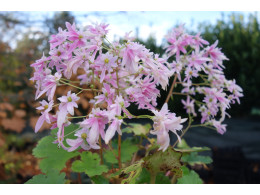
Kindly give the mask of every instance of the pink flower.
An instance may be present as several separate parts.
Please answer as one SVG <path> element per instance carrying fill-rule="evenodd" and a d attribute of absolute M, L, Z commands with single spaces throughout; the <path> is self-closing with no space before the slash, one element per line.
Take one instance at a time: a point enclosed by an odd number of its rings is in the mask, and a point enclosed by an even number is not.
<path fill-rule="evenodd" d="M 111 88 L 110 85 L 106 84 L 107 83 L 102 84 L 104 85 L 102 89 L 103 94 L 99 95 L 94 98 L 98 100 L 94 103 L 97 104 L 105 101 L 106 103 L 107 101 L 109 107 L 113 102 L 115 94 L 115 89 Z"/>
<path fill-rule="evenodd" d="M 56 90 L 57 85 L 59 81 L 62 76 L 60 73 L 56 72 L 54 76 L 52 75 L 47 75 L 43 82 L 42 87 L 43 89 L 36 98 L 37 99 L 42 96 L 45 92 L 47 92 L 48 100 L 50 101 L 52 100 Z"/>
<path fill-rule="evenodd" d="M 70 51 L 71 50 L 72 50 L 79 46 L 84 46 L 86 41 L 86 36 L 84 32 L 85 31 L 77 31 L 76 28 L 75 24 L 72 25 L 68 22 L 66 22 L 66 26 L 68 30 L 67 36 L 68 34 L 68 40 L 73 41 L 73 45 L 72 43 Z"/>
<path fill-rule="evenodd" d="M 184 104 L 184 108 L 185 108 L 187 113 L 192 114 L 194 115 L 192 116 L 196 116 L 197 115 L 195 111 L 194 104 L 195 100 L 191 100 L 190 102 L 190 96 L 187 96 L 187 100 L 186 101 L 182 100 L 180 101 Z"/>
<path fill-rule="evenodd" d="M 75 150 L 79 147 L 83 148 L 85 150 L 89 150 L 90 148 L 89 144 L 87 143 L 87 139 L 89 135 L 89 129 L 84 128 L 80 130 L 75 133 L 75 136 L 79 138 L 75 139 L 66 139 L 66 142 L 72 147 L 68 148 L 68 152 L 74 151 Z"/>
<path fill-rule="evenodd" d="M 37 60 L 35 60 L 37 61 L 29 66 L 33 67 L 37 72 L 40 71 L 40 72 L 45 68 L 46 68 L 49 61 L 51 57 L 49 56 L 50 57 L 45 57 L 44 52 L 43 55 L 41 59 Z"/>
<path fill-rule="evenodd" d="M 56 35 L 51 35 L 51 40 L 49 41 L 50 45 L 50 49 L 52 49 L 62 44 L 64 43 L 62 42 L 65 42 L 67 38 L 67 32 L 62 30 L 59 26 L 58 31 L 60 32 Z"/>
<path fill-rule="evenodd" d="M 128 115 L 128 111 L 126 109 L 130 104 L 122 98 L 121 94 L 120 96 L 117 96 L 114 102 L 114 104 L 110 105 L 109 108 L 109 113 L 108 111 L 107 116 L 109 120 L 113 119 L 117 116 L 121 116 L 122 111 L 127 115 Z"/>
<path fill-rule="evenodd" d="M 71 114 L 72 115 L 74 115 L 74 107 L 77 108 L 78 108 L 78 106 L 76 102 L 77 101 L 80 99 L 75 93 L 71 93 L 71 91 L 68 91 L 67 96 L 63 96 L 57 99 L 59 99 L 61 103 L 59 106 L 59 110 L 62 110 Z"/>
<path fill-rule="evenodd" d="M 222 50 L 216 47 L 218 43 L 218 39 L 213 45 L 209 46 L 205 49 L 205 56 L 209 56 L 210 58 L 211 59 L 212 59 L 214 67 L 215 67 L 221 70 L 223 68 L 224 68 L 223 64 L 223 60 L 228 60 L 228 58 L 220 51 Z"/>
<path fill-rule="evenodd" d="M 213 126 L 216 128 L 218 133 L 223 134 L 226 132 L 226 124 L 221 124 L 221 122 L 219 121 L 213 120 L 211 121 Z"/>
<path fill-rule="evenodd" d="M 194 68 L 199 71 L 202 69 L 204 69 L 203 64 L 208 61 L 212 61 L 208 58 L 204 57 L 202 57 L 200 53 L 198 53 L 192 52 L 191 56 L 188 59 L 188 64 L 189 62 L 188 66 Z"/>
<path fill-rule="evenodd" d="M 160 111 L 154 110 L 152 110 L 155 116 L 153 118 L 154 123 L 153 126 L 154 129 L 150 132 L 153 134 L 157 135 L 157 142 L 160 146 L 159 150 L 161 150 L 165 151 L 169 145 L 170 140 L 169 137 L 169 131 L 171 131 L 176 134 L 176 135 L 180 142 L 181 142 L 180 138 L 176 131 L 178 130 L 178 131 L 182 129 L 183 127 L 184 126 L 180 124 L 184 122 L 188 119 L 181 119 L 181 117 L 175 117 L 177 116 L 173 113 L 170 113 L 168 109 L 168 105 L 165 103 Z"/>
<path fill-rule="evenodd" d="M 89 25 L 88 27 L 88 31 L 89 30 L 91 34 L 93 34 L 92 36 L 101 38 L 105 37 L 108 32 L 107 27 L 110 25 L 102 23 L 99 24 L 97 23 L 93 26 Z"/>
<path fill-rule="evenodd" d="M 100 148 L 97 144 L 99 139 L 99 135 L 101 135 L 102 139 L 105 140 L 105 132 L 104 130 L 106 125 L 108 121 L 106 112 L 101 110 L 98 108 L 96 109 L 92 109 L 92 111 L 90 115 L 89 113 L 89 118 L 84 120 L 85 121 L 81 122 L 80 126 L 84 128 L 89 128 L 90 130 L 87 140 L 91 148 L 95 149 L 99 149 Z"/>
<path fill-rule="evenodd" d="M 128 96 L 130 102 L 136 102 L 136 105 L 137 103 L 139 109 L 155 109 L 153 108 L 157 105 L 156 100 L 159 94 L 159 90 L 156 87 L 156 83 L 154 82 L 152 77 L 151 77 L 148 76 L 143 79 L 137 78 L 131 83 L 133 83 L 132 86 L 125 90 Z"/>
<path fill-rule="evenodd" d="M 196 51 L 199 51 L 200 46 L 202 49 L 203 45 L 208 45 L 209 43 L 209 42 L 201 38 L 200 33 L 197 34 L 197 35 L 193 37 L 193 39 L 192 44 Z"/>
<path fill-rule="evenodd" d="M 123 121 L 124 120 L 120 119 L 115 118 L 112 122 L 110 126 L 108 128 L 105 135 L 105 143 L 108 144 L 108 142 L 112 139 L 115 134 L 116 130 L 120 136 L 121 135 L 122 135 L 121 129 L 121 125 Z"/>
<path fill-rule="evenodd" d="M 106 54 L 102 54 L 96 61 L 95 66 L 96 69 L 101 71 L 100 80 L 101 84 L 103 81 L 105 77 L 107 71 L 108 74 L 109 73 L 113 72 L 113 68 L 116 68 L 117 66 L 117 62 L 116 64 L 117 57 L 112 55 L 107 52 Z"/>
<path fill-rule="evenodd" d="M 139 67 L 138 64 L 141 55 L 144 56 L 144 52 L 146 51 L 144 47 L 144 46 L 134 42 L 129 42 L 128 44 L 127 42 L 125 49 L 123 51 L 123 56 L 122 65 L 125 65 L 127 71 L 128 69 L 129 73 L 135 73 L 137 72 Z"/>
<path fill-rule="evenodd" d="M 185 71 L 185 77 L 184 81 L 191 80 L 193 76 L 194 78 L 195 76 L 195 78 L 199 76 L 198 73 L 199 72 L 195 69 L 193 69 L 189 67 L 187 67 Z"/>
<path fill-rule="evenodd" d="M 50 101 L 49 103 L 44 100 L 40 102 L 41 104 L 41 106 L 37 107 L 38 110 L 42 110 L 41 114 L 42 114 L 39 118 L 36 124 L 35 129 L 36 134 L 42 126 L 44 122 L 45 121 L 50 124 L 51 123 L 50 118 L 50 114 L 48 113 L 52 110 L 53 102 L 54 101 Z"/>
<path fill-rule="evenodd" d="M 64 138 L 64 131 L 65 129 L 63 128 L 71 123 L 69 122 L 62 124 L 62 126 L 58 128 L 57 136 L 57 140 L 52 143 L 58 143 L 59 148 L 61 146 L 64 150 L 68 150 L 68 148 L 63 144 Z"/>

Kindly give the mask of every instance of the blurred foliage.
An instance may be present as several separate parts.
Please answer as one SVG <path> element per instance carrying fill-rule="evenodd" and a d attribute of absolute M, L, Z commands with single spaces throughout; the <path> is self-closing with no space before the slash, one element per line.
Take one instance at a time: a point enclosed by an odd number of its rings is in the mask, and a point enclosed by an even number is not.
<path fill-rule="evenodd" d="M 49 45 L 48 42 L 50 33 L 56 33 L 61 22 L 64 25 L 66 21 L 74 22 L 74 18 L 70 12 L 56 12 L 53 17 L 45 19 L 44 21 L 36 21 L 36 18 L 33 23 L 27 12 L 0 12 L 0 100 L 0 183 L 23 183 L 33 176 L 40 173 L 39 166 L 39 161 L 32 155 L 32 150 L 38 138 L 34 135 L 33 130 L 39 116 L 35 110 L 36 105 L 34 98 L 35 90 L 32 82 L 28 79 L 32 77 L 33 71 L 30 66 L 33 62 L 41 57 L 43 52 L 47 53 Z M 43 28 L 37 28 L 36 22 L 43 22 Z M 44 124 L 43 129 L 48 129 L 48 125 Z M 29 130 L 32 134 L 27 134 Z M 84 104 L 86 109 L 87 103 Z"/>

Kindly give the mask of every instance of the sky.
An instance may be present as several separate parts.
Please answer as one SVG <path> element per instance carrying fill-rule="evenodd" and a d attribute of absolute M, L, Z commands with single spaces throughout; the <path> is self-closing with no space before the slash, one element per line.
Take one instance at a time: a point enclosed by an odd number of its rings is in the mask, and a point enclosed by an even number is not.
<path fill-rule="evenodd" d="M 90 24 L 97 22 L 104 22 L 109 24 L 110 31 L 108 37 L 112 40 L 124 36 L 126 32 L 132 31 L 132 35 L 135 36 L 137 33 L 137 27 L 138 29 L 138 36 L 142 39 L 148 39 L 149 35 L 153 35 L 156 39 L 158 45 L 162 43 L 164 35 L 173 27 L 179 24 L 184 23 L 187 29 L 196 31 L 199 23 L 206 22 L 211 24 L 215 24 L 218 19 L 222 19 L 222 15 L 225 18 L 234 12 L 228 11 L 224 12 L 216 11 L 176 11 L 172 12 L 160 11 L 134 11 L 114 12 L 110 11 L 88 12 L 77 12 L 73 11 L 72 13 L 76 16 L 76 21 L 78 26 L 82 26 Z M 55 12 L 30 12 L 30 13 L 34 19 L 47 17 L 51 17 Z M 237 13 L 241 13 L 246 16 L 250 14 L 256 12 L 235 12 Z"/>
<path fill-rule="evenodd" d="M 156 38 L 157 45 L 161 45 L 164 39 L 164 37 L 170 29 L 179 24 L 183 24 L 184 22 L 186 28 L 195 32 L 198 32 L 198 24 L 205 22 L 211 24 L 215 24 L 218 20 L 223 18 L 226 19 L 234 12 L 228 11 L 225 12 L 217 11 L 147 11 L 82 11 L 72 11 L 72 13 L 76 19 L 76 26 L 81 27 L 98 22 L 99 23 L 101 22 L 109 24 L 109 32 L 108 37 L 111 41 L 115 40 L 119 40 L 119 38 L 124 36 L 128 32 L 132 31 L 130 35 L 135 37 L 138 33 L 138 38 L 145 40 L 151 35 Z M 51 18 L 55 13 L 54 11 L 39 11 L 35 12 L 23 12 L 24 16 L 28 17 L 28 20 L 32 22 L 30 29 L 32 31 L 39 31 L 44 32 L 44 30 L 47 30 L 41 21 L 43 21 L 47 18 Z M 20 33 L 10 44 L 13 49 L 16 45 L 16 40 L 23 38 L 22 33 Z M 249 14 L 257 14 L 259 17 L 259 12 L 240 12 L 235 13 L 243 14 L 246 19 Z M 23 28 L 20 32 L 24 32 L 29 31 L 29 28 Z"/>

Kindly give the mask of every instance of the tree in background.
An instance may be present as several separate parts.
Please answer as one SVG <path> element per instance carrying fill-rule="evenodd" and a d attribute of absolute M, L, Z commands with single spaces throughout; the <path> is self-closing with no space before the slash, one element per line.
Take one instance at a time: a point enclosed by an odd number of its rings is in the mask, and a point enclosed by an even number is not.
<path fill-rule="evenodd" d="M 58 28 L 61 27 L 62 29 L 66 29 L 65 22 L 69 22 L 71 23 L 75 22 L 75 17 L 71 14 L 73 13 L 64 11 L 62 12 L 55 12 L 54 16 L 51 18 L 46 19 L 44 22 L 48 28 L 49 30 L 49 34 L 56 34 L 58 32 Z"/>

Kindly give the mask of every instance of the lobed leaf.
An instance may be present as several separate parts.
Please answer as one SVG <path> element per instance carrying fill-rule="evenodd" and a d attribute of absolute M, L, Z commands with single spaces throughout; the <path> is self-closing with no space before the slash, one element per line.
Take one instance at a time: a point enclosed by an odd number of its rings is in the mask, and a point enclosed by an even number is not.
<path fill-rule="evenodd" d="M 65 177 L 65 173 L 61 173 L 57 170 L 54 169 L 49 171 L 44 175 L 42 174 L 34 176 L 32 179 L 28 180 L 25 184 L 64 184 L 66 182 Z"/>
<path fill-rule="evenodd" d="M 177 184 L 202 184 L 203 182 L 199 176 L 195 171 L 191 170 L 190 171 L 187 167 L 183 166 L 181 167 L 183 174 L 183 176 L 177 180 Z"/>
<path fill-rule="evenodd" d="M 40 165 L 42 172 L 46 173 L 50 168 L 53 169 L 60 170 L 64 168 L 67 161 L 72 158 L 80 154 L 77 152 L 67 152 L 66 150 L 58 148 L 57 144 L 53 144 L 54 140 L 56 139 L 52 136 L 46 136 L 39 141 L 37 145 L 33 150 L 33 155 L 38 158 L 42 158 Z"/>
<path fill-rule="evenodd" d="M 176 151 L 184 153 L 197 152 L 207 151 L 211 150 L 210 148 L 206 147 L 190 147 L 184 139 L 183 139 L 180 141 L 182 142 L 177 144 L 177 148 L 175 148 L 175 152 Z"/>
<path fill-rule="evenodd" d="M 185 162 L 191 165 L 192 166 L 196 164 L 208 164 L 212 163 L 212 161 L 211 157 L 207 156 L 198 155 L 198 152 L 193 152 L 189 153 L 184 153 L 181 159 L 183 163 L 184 162 Z"/>
<path fill-rule="evenodd" d="M 148 156 L 144 158 L 144 167 L 147 168 L 150 173 L 154 175 L 157 175 L 157 173 L 162 172 L 166 173 L 164 172 L 170 171 L 179 172 L 178 170 L 180 169 L 181 165 L 180 159 L 182 154 L 179 152 L 177 152 L 171 148 L 168 148 L 165 152 L 159 151 L 158 151 L 152 155 Z"/>
<path fill-rule="evenodd" d="M 100 158 L 98 154 L 89 152 L 85 152 L 81 153 L 81 160 L 76 160 L 78 161 L 73 162 L 71 169 L 75 172 L 84 172 L 90 177 L 98 175 L 100 175 L 103 173 L 108 171 L 108 167 L 105 165 L 100 165 Z"/>

